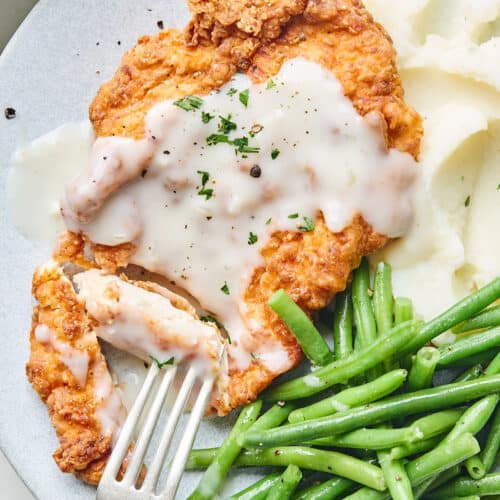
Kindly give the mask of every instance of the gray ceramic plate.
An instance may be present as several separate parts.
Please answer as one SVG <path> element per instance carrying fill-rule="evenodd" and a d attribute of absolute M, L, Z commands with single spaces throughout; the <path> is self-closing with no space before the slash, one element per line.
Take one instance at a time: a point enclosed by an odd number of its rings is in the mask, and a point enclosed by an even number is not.
<path fill-rule="evenodd" d="M 17 32 L 0 58 L 0 177 L 0 184 L 4 190 L 10 155 L 20 146 L 66 122 L 80 121 L 86 118 L 88 105 L 101 83 L 111 77 L 125 49 L 133 46 L 139 35 L 158 32 L 157 21 L 162 20 L 165 26 L 183 26 L 188 18 L 188 11 L 183 0 L 41 0 Z M 90 499 L 94 497 L 95 490 L 60 472 L 50 456 L 59 445 L 48 419 L 47 411 L 26 380 L 24 367 L 29 355 L 28 336 L 31 313 L 30 283 L 33 269 L 50 256 L 50 248 L 34 244 L 22 237 L 8 219 L 4 194 L 1 198 L 0 223 L 1 311 L 0 348 L 3 357 L 0 366 L 0 446 L 25 482 L 40 500 Z M 196 445 L 205 447 L 218 445 L 231 422 L 230 418 L 203 422 Z M 255 478 L 254 474 L 241 472 L 227 486 L 226 491 L 234 491 Z M 197 479 L 197 475 L 192 473 L 185 476 L 178 498 L 185 498 Z M 3 118 L 3 109 L 9 105 L 17 110 L 16 118 L 8 121 Z"/>

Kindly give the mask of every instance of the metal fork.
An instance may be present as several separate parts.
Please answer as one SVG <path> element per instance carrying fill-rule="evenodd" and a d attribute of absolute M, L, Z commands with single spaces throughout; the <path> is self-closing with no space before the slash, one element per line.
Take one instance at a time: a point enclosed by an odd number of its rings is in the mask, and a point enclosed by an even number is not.
<path fill-rule="evenodd" d="M 202 380 L 201 387 L 193 407 L 182 437 L 170 466 L 165 487 L 162 492 L 156 494 L 156 488 L 169 447 L 180 417 L 193 388 L 200 374 L 192 367 L 188 368 L 179 391 L 161 434 L 158 446 L 141 485 L 136 486 L 139 475 L 143 469 L 143 461 L 167 395 L 177 372 L 177 366 L 169 366 L 160 370 L 156 363 L 152 363 L 141 389 L 124 424 L 98 486 L 96 500 L 169 500 L 174 499 L 185 465 L 201 420 L 205 412 L 214 383 L 215 376 L 208 376 Z M 156 380 L 163 375 L 158 388 L 132 451 L 128 465 L 122 479 L 116 479 L 123 462 L 129 450 L 133 434 Z"/>

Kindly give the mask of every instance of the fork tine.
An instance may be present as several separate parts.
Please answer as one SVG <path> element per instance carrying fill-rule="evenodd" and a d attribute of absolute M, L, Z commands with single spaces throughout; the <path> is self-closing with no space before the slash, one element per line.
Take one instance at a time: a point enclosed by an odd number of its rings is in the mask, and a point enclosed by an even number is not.
<path fill-rule="evenodd" d="M 180 443 L 178 447 L 176 455 L 172 461 L 165 488 L 159 498 L 163 500 L 169 500 L 174 498 L 182 475 L 184 471 L 185 465 L 200 423 L 205 411 L 209 398 L 211 394 L 215 378 L 211 377 L 205 380 L 201 388 L 198 396 L 185 429 Z"/>
<path fill-rule="evenodd" d="M 154 397 L 152 404 L 134 447 L 132 453 L 132 457 L 128 465 L 122 481 L 125 486 L 130 486 L 135 484 L 142 462 L 162 408 L 168 391 L 177 371 L 177 367 L 173 366 L 168 369 L 164 375 L 157 393 Z"/>
<path fill-rule="evenodd" d="M 158 448 L 150 465 L 148 473 L 141 491 L 147 491 L 154 492 L 168 448 L 179 419 L 196 379 L 197 374 L 195 369 L 191 367 L 187 373 L 172 409 L 162 434 Z"/>
<path fill-rule="evenodd" d="M 121 430 L 117 441 L 102 476 L 101 482 L 114 481 L 119 471 L 125 456 L 128 451 L 131 438 L 133 431 L 142 412 L 154 382 L 159 372 L 159 368 L 153 362 L 147 374 L 146 379 L 137 397 Z"/>

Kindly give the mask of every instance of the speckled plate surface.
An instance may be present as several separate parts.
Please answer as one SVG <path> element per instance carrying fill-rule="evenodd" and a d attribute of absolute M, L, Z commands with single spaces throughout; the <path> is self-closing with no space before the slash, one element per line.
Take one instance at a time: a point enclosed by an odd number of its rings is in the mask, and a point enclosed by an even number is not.
<path fill-rule="evenodd" d="M 35 266 L 50 257 L 50 248 L 32 243 L 20 235 L 9 220 L 6 207 L 5 184 L 11 155 L 19 147 L 64 123 L 81 121 L 86 118 L 88 105 L 101 83 L 111 77 L 126 49 L 133 46 L 139 35 L 158 32 L 157 21 L 162 20 L 165 26 L 183 26 L 188 18 L 187 8 L 182 0 L 41 0 L 22 25 L 0 58 L 0 181 L 3 191 L 0 214 L 1 318 L 0 348 L 1 352 L 0 375 L 0 446 L 28 486 L 40 500 L 90 499 L 95 497 L 95 490 L 60 472 L 50 456 L 58 445 L 45 408 L 25 378 L 25 366 L 29 353 L 28 336 L 32 303 L 30 295 L 31 275 Z M 197 446 L 206 447 L 218 445 L 232 422 L 230 418 L 204 421 L 198 434 Z M 255 473 L 241 473 L 228 482 L 226 492 L 238 490 L 255 478 Z M 197 474 L 188 473 L 184 479 L 177 498 L 185 498 L 197 480 Z M 15 107 L 17 114 L 14 120 L 4 120 L 3 111 L 5 107 Z M 128 361 L 119 355 L 117 363 L 124 367 Z"/>

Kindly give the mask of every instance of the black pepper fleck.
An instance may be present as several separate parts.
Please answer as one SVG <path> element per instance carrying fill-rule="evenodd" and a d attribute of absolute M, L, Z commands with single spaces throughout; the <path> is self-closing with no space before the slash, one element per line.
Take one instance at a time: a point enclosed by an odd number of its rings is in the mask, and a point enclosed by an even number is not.
<path fill-rule="evenodd" d="M 119 40 L 118 39 L 117 43 L 120 47 L 121 44 L 121 41 Z"/>
<path fill-rule="evenodd" d="M 148 171 L 148 169 L 144 169 L 143 171 L 142 169 L 141 176 L 143 179 L 146 175 Z"/>
<path fill-rule="evenodd" d="M 170 151 L 169 150 L 165 150 L 164 149 L 163 154 L 168 155 L 170 154 Z"/>
<path fill-rule="evenodd" d="M 16 111 L 15 109 L 11 107 L 7 107 L 4 111 L 5 118 L 9 120 L 14 119 L 16 116 Z"/>
<path fill-rule="evenodd" d="M 163 20 L 158 20 L 157 23 L 158 28 L 161 30 L 165 29 L 164 28 L 164 25 Z"/>

